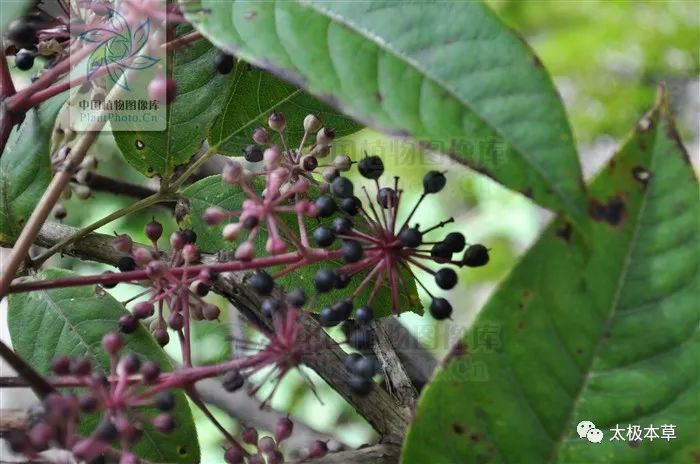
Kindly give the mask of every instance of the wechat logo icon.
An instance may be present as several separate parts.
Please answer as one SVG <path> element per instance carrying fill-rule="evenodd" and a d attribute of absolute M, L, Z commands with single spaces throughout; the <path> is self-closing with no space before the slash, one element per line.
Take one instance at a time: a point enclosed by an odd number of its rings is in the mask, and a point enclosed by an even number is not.
<path fill-rule="evenodd" d="M 603 433 L 600 429 L 596 428 L 595 424 L 590 421 L 580 421 L 577 426 L 577 433 L 581 439 L 586 439 L 592 443 L 601 443 L 603 439 Z"/>

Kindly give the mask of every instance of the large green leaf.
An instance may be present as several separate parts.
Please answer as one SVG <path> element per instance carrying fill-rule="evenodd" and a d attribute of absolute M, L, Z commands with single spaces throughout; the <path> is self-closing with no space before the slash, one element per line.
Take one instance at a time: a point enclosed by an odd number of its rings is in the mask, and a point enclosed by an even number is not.
<path fill-rule="evenodd" d="M 210 226 L 200 219 L 207 208 L 216 207 L 231 211 L 240 209 L 242 203 L 247 197 L 239 187 L 226 184 L 221 181 L 220 175 L 205 178 L 186 188 L 182 193 L 189 203 L 189 213 L 180 219 L 181 226 L 192 228 L 197 234 L 197 244 L 201 250 L 214 253 L 224 250 L 233 250 L 236 245 L 224 240 L 221 235 L 224 225 Z M 341 260 L 312 264 L 298 269 L 278 279 L 278 283 L 286 288 L 300 287 L 312 294 L 316 293 L 313 282 L 314 273 L 323 266 L 337 267 L 342 264 Z M 422 308 L 417 292 L 415 281 L 405 273 L 401 273 L 407 288 L 400 293 L 400 310 L 422 313 Z M 372 304 L 378 318 L 391 314 L 391 294 L 388 286 L 384 286 L 376 294 Z M 351 285 L 345 289 L 319 294 L 312 309 L 317 312 L 341 298 L 350 295 L 354 289 Z M 263 229 L 256 237 L 254 241 L 257 256 L 266 256 L 265 247 L 267 232 Z M 356 305 L 367 301 L 371 289 L 370 285 L 358 295 L 355 301 Z M 307 220 L 306 224 L 310 237 L 321 222 L 317 220 Z M 287 224 L 291 230 L 298 230 L 296 215 L 289 215 Z M 359 284 L 364 275 L 360 274 L 354 278 L 355 285 Z M 258 191 L 263 187 L 258 186 Z M 294 246 L 290 244 L 290 249 Z"/>
<path fill-rule="evenodd" d="M 568 223 L 559 218 L 545 232 L 487 304 L 475 322 L 444 362 L 445 366 L 423 393 L 405 445 L 402 463 L 473 463 L 477 462 L 570 463 L 631 463 L 690 462 L 700 449 L 700 368 L 700 343 L 698 294 L 700 290 L 700 239 L 697 233 L 700 210 L 697 180 L 662 101 L 639 125 L 629 140 L 590 187 L 590 214 L 594 220 L 591 255 L 584 253 Z M 676 425 L 676 439 L 630 442 L 611 441 L 616 424 L 625 429 L 629 425 L 649 426 Z M 576 425 L 583 420 L 592 421 L 604 434 L 603 443 L 595 444 L 577 436 Z"/>
<path fill-rule="evenodd" d="M 240 155 L 243 149 L 252 142 L 252 132 L 257 127 L 267 127 L 267 118 L 274 111 L 283 113 L 287 119 L 286 139 L 291 147 L 297 147 L 303 135 L 303 119 L 309 113 L 317 115 L 324 125 L 334 129 L 338 138 L 359 130 L 361 126 L 298 88 L 278 79 L 270 74 L 240 62 L 236 67 L 234 80 L 230 88 L 221 113 L 211 130 L 208 140 L 210 144 L 216 148 L 218 153 L 230 155 Z"/>
<path fill-rule="evenodd" d="M 65 96 L 57 96 L 44 103 L 36 110 L 29 111 L 21 125 L 13 129 L 0 159 L 0 242 L 10 243 L 18 236 L 50 181 L 52 176 L 50 157 L 50 140 L 56 117 L 65 100 Z"/>
<path fill-rule="evenodd" d="M 561 102 L 549 77 L 532 51 L 516 34 L 501 23 L 491 10 L 479 2 L 313 1 L 277 1 L 267 2 L 203 0 L 186 0 L 182 5 L 197 28 L 218 46 L 229 50 L 246 60 L 300 86 L 359 121 L 388 133 L 412 138 L 429 148 L 470 166 L 554 210 L 566 212 L 580 224 L 586 223 L 584 190 L 572 134 Z"/>
<path fill-rule="evenodd" d="M 118 318 L 127 313 L 122 305 L 109 294 L 95 291 L 94 287 L 75 287 L 11 295 L 9 302 L 8 325 L 15 351 L 40 372 L 49 374 L 52 359 L 58 355 L 89 356 L 97 366 L 105 372 L 109 372 L 109 358 L 101 346 L 101 338 L 106 332 L 118 330 Z M 172 414 L 177 426 L 171 434 L 165 435 L 157 431 L 151 425 L 144 425 L 144 437 L 133 450 L 141 456 L 151 462 L 173 463 L 199 463 L 200 453 L 194 421 L 184 393 L 176 392 L 177 404 Z M 158 363 L 164 371 L 173 369 L 167 356 L 143 327 L 139 327 L 137 331 L 125 337 L 125 347 L 123 352 L 132 352 Z M 66 270 L 49 269 L 38 275 L 36 279 L 49 279 L 76 275 Z M 150 408 L 142 411 L 153 415 L 157 410 Z"/>
<path fill-rule="evenodd" d="M 137 124 L 133 126 L 134 131 L 122 132 L 114 132 L 114 137 L 127 162 L 143 174 L 150 177 L 156 175 L 166 178 L 170 177 L 177 166 L 187 163 L 197 152 L 205 139 L 215 117 L 221 110 L 223 103 L 222 95 L 230 84 L 233 76 L 217 74 L 213 61 L 218 52 L 207 40 L 201 40 L 187 46 L 179 48 L 168 55 L 169 65 L 172 69 L 172 77 L 177 83 L 177 96 L 167 109 L 167 127 L 165 131 L 140 131 Z"/>

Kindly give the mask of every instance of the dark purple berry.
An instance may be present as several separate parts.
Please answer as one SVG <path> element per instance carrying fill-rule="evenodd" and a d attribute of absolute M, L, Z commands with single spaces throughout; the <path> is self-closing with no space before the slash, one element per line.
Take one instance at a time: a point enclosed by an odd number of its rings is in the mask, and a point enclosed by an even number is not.
<path fill-rule="evenodd" d="M 71 366 L 71 361 L 69 357 L 65 356 L 58 356 L 53 359 L 51 368 L 53 372 L 57 375 L 69 375 Z"/>
<path fill-rule="evenodd" d="M 177 331 L 181 330 L 184 326 L 184 317 L 180 314 L 172 311 L 168 318 L 168 326 L 173 330 Z"/>
<path fill-rule="evenodd" d="M 185 244 L 193 244 L 196 242 L 197 238 L 197 234 L 191 229 L 185 229 L 181 231 Z"/>
<path fill-rule="evenodd" d="M 370 348 L 372 344 L 372 333 L 368 328 L 364 327 L 356 327 L 351 333 L 348 339 L 348 343 L 354 348 L 358 350 L 362 350 Z"/>
<path fill-rule="evenodd" d="M 383 207 L 381 208 L 388 209 L 396 206 L 397 202 L 397 195 L 395 190 L 391 188 L 387 187 L 382 187 L 379 191 L 377 195 L 377 203 Z"/>
<path fill-rule="evenodd" d="M 141 366 L 141 361 L 139 357 L 134 353 L 129 353 L 121 358 L 118 365 L 119 369 L 128 375 L 132 375 L 136 374 L 139 370 Z"/>
<path fill-rule="evenodd" d="M 133 306 L 132 312 L 133 316 L 139 319 L 144 319 L 150 317 L 154 314 L 154 307 L 151 303 L 146 301 L 142 301 Z"/>
<path fill-rule="evenodd" d="M 89 375 L 92 369 L 92 365 L 90 359 L 86 357 L 77 357 L 70 360 L 70 373 L 77 376 L 85 376 Z"/>
<path fill-rule="evenodd" d="M 315 170 L 318 166 L 318 159 L 314 156 L 310 155 L 306 155 L 301 158 L 300 162 L 300 166 L 303 170 L 307 171 L 311 171 Z"/>
<path fill-rule="evenodd" d="M 54 435 L 54 429 L 46 423 L 41 422 L 34 425 L 27 435 L 34 451 L 42 451 L 48 448 L 49 443 Z"/>
<path fill-rule="evenodd" d="M 231 370 L 225 374 L 222 380 L 222 386 L 226 391 L 231 393 L 236 391 L 240 389 L 245 383 L 245 379 L 243 375 L 237 370 Z"/>
<path fill-rule="evenodd" d="M 489 259 L 489 254 L 488 250 L 484 245 L 478 244 L 470 245 L 465 252 L 462 260 L 462 264 L 471 267 L 479 267 L 484 265 L 488 263 Z"/>
<path fill-rule="evenodd" d="M 316 271 L 314 278 L 314 284 L 317 291 L 321 293 L 327 292 L 333 289 L 335 285 L 336 281 L 336 273 L 330 269 L 324 268 Z"/>
<path fill-rule="evenodd" d="M 337 234 L 347 234 L 351 232 L 353 225 L 352 221 L 350 219 L 343 217 L 339 217 L 334 219 L 332 223 L 332 227 L 333 231 Z"/>
<path fill-rule="evenodd" d="M 349 353 L 344 360 L 344 364 L 347 369 L 352 372 L 354 368 L 355 363 L 360 359 L 362 358 L 362 355 L 358 353 Z"/>
<path fill-rule="evenodd" d="M 133 248 L 133 241 L 129 235 L 125 234 L 120 234 L 115 237 L 112 243 L 113 247 L 118 251 L 122 253 L 130 253 Z"/>
<path fill-rule="evenodd" d="M 286 295 L 287 302 L 292 306 L 298 308 L 303 307 L 306 303 L 307 299 L 307 295 L 301 288 L 296 288 L 289 291 Z"/>
<path fill-rule="evenodd" d="M 103 288 L 109 289 L 113 288 L 117 286 L 118 282 L 114 282 L 108 283 L 106 282 L 101 284 Z M 102 275 L 107 275 L 114 274 L 114 272 L 107 270 L 102 273 Z"/>
<path fill-rule="evenodd" d="M 118 260 L 117 264 L 117 268 L 122 272 L 126 272 L 135 270 L 137 268 L 136 263 L 132 257 L 128 256 L 123 256 Z"/>
<path fill-rule="evenodd" d="M 261 437 L 258 443 L 258 449 L 266 454 L 273 452 L 276 448 L 276 444 L 274 438 L 267 436 L 263 436 L 265 437 Z"/>
<path fill-rule="evenodd" d="M 335 240 L 335 236 L 334 232 L 330 229 L 322 226 L 316 229 L 313 234 L 314 239 L 320 247 L 327 247 L 331 245 Z"/>
<path fill-rule="evenodd" d="M 128 315 L 124 315 L 120 317 L 118 323 L 120 331 L 126 334 L 133 333 L 138 327 L 138 319 L 129 313 Z"/>
<path fill-rule="evenodd" d="M 259 145 L 255 144 L 249 144 L 244 150 L 244 157 L 246 161 L 253 163 L 259 162 L 263 160 L 263 149 Z"/>
<path fill-rule="evenodd" d="M 384 166 L 382 160 L 377 156 L 365 156 L 358 164 L 358 169 L 361 175 L 369 179 L 377 179 L 383 174 L 384 170 Z"/>
<path fill-rule="evenodd" d="M 153 219 L 152 221 L 145 225 L 145 234 L 152 242 L 158 241 L 162 235 L 163 229 L 163 225 Z"/>
<path fill-rule="evenodd" d="M 446 290 L 452 289 L 457 283 L 458 279 L 457 274 L 453 269 L 449 268 L 441 268 L 435 275 L 435 281 L 438 286 L 443 289 Z"/>
<path fill-rule="evenodd" d="M 372 307 L 367 306 L 362 306 L 357 309 L 355 313 L 355 320 L 357 324 L 364 325 L 369 324 L 373 319 L 374 315 Z"/>
<path fill-rule="evenodd" d="M 434 298 L 431 302 L 429 310 L 433 318 L 437 320 L 443 320 L 450 317 L 453 310 L 451 305 L 445 298 L 441 298 Z"/>
<path fill-rule="evenodd" d="M 323 218 L 332 216 L 335 212 L 337 207 L 335 201 L 331 197 L 327 196 L 321 196 L 315 201 L 315 205 L 318 211 L 319 216 Z"/>
<path fill-rule="evenodd" d="M 14 453 L 18 454 L 23 453 L 29 444 L 29 440 L 27 434 L 22 430 L 12 429 L 14 430 L 10 430 L 6 437 L 4 437 L 8 442 L 10 448 Z"/>
<path fill-rule="evenodd" d="M 241 438 L 244 443 L 253 445 L 257 444 L 258 440 L 258 433 L 256 429 L 252 427 L 245 427 L 241 433 Z"/>
<path fill-rule="evenodd" d="M 155 407 L 161 411 L 167 412 L 172 410 L 175 406 L 175 397 L 173 393 L 166 390 L 167 391 L 162 391 L 156 394 L 154 398 L 154 403 Z"/>
<path fill-rule="evenodd" d="M 430 171 L 424 176 L 423 181 L 424 193 L 428 194 L 437 193 L 443 189 L 446 184 L 446 178 L 442 172 L 436 171 Z"/>
<path fill-rule="evenodd" d="M 336 276 L 335 287 L 337 289 L 342 289 L 346 288 L 349 284 L 351 280 L 351 275 L 347 273 L 342 271 L 338 271 Z"/>
<path fill-rule="evenodd" d="M 168 333 L 167 330 L 162 327 L 159 327 L 154 330 L 153 330 L 152 334 L 154 338 L 161 347 L 162 347 L 168 344 L 170 338 Z"/>
<path fill-rule="evenodd" d="M 159 377 L 161 371 L 158 365 L 152 361 L 146 361 L 143 365 L 140 371 L 144 383 L 150 384 L 155 382 Z"/>
<path fill-rule="evenodd" d="M 339 321 L 343 321 L 348 319 L 352 313 L 353 307 L 351 300 L 347 298 L 343 298 L 332 305 L 332 309 L 336 316 Z"/>
<path fill-rule="evenodd" d="M 118 431 L 111 420 L 108 418 L 104 418 L 95 429 L 94 434 L 97 439 L 104 442 L 108 442 L 114 440 L 118 435 Z"/>
<path fill-rule="evenodd" d="M 349 263 L 353 263 L 361 260 L 364 255 L 364 251 L 362 245 L 358 241 L 350 240 L 343 240 L 341 247 L 341 253 L 345 261 Z"/>
<path fill-rule="evenodd" d="M 277 313 L 283 309 L 283 302 L 276 298 L 267 298 L 262 301 L 261 308 L 264 315 L 269 318 L 272 318 L 275 313 Z"/>
<path fill-rule="evenodd" d="M 324 307 L 319 313 L 319 323 L 324 327 L 332 327 L 338 325 L 341 321 L 337 319 L 336 314 L 331 307 Z"/>
<path fill-rule="evenodd" d="M 87 413 L 94 412 L 97 408 L 98 404 L 98 400 L 94 394 L 90 393 L 87 393 L 82 395 L 78 398 L 79 406 L 82 411 Z"/>
<path fill-rule="evenodd" d="M 339 176 L 334 179 L 331 184 L 331 190 L 333 194 L 341 198 L 348 198 L 352 197 L 354 192 L 354 188 L 352 183 L 349 179 L 345 177 Z"/>
<path fill-rule="evenodd" d="M 221 52 L 214 58 L 214 64 L 216 69 L 218 73 L 223 74 L 229 74 L 233 70 L 234 62 L 234 56 Z"/>
<path fill-rule="evenodd" d="M 102 345 L 105 350 L 109 353 L 113 355 L 117 353 L 121 349 L 123 345 L 123 339 L 118 333 L 110 332 L 103 336 L 102 341 Z"/>
<path fill-rule="evenodd" d="M 309 452 L 307 458 L 310 459 L 315 459 L 323 457 L 327 454 L 328 450 L 326 442 L 319 440 L 314 440 L 309 446 Z"/>
<path fill-rule="evenodd" d="M 349 385 L 352 391 L 356 394 L 360 396 L 365 396 L 371 391 L 373 382 L 370 378 L 362 377 L 356 375 L 352 375 L 349 381 Z"/>
<path fill-rule="evenodd" d="M 416 228 L 404 228 L 400 233 L 398 238 L 405 247 L 415 248 L 421 245 L 422 241 L 422 233 Z"/>
<path fill-rule="evenodd" d="M 272 277 L 265 271 L 261 270 L 258 271 L 250 277 L 249 284 L 253 290 L 261 296 L 265 296 L 270 294 L 274 288 L 274 281 Z"/>
<path fill-rule="evenodd" d="M 354 197 L 347 198 L 343 198 L 340 203 L 340 209 L 347 214 L 351 216 L 358 214 L 361 206 L 361 202 L 358 197 Z"/>
<path fill-rule="evenodd" d="M 238 448 L 236 447 L 232 447 L 225 450 L 224 459 L 227 464 L 243 464 L 245 456 L 243 452 Z"/>
<path fill-rule="evenodd" d="M 447 249 L 454 253 L 460 252 L 465 248 L 466 242 L 464 235 L 458 232 L 450 232 L 445 238 L 442 243 L 444 244 Z"/>
<path fill-rule="evenodd" d="M 278 443 L 290 437 L 293 431 L 294 424 L 288 417 L 284 417 L 277 420 L 275 426 L 275 439 L 277 443 Z"/>

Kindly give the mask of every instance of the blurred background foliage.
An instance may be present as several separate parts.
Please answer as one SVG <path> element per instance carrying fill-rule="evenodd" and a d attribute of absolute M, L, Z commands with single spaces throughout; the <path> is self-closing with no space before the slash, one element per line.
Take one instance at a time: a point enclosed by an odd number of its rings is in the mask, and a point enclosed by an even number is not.
<path fill-rule="evenodd" d="M 698 137 L 700 50 L 700 1 L 645 2 L 607 1 L 545 1 L 489 0 L 488 4 L 512 27 L 521 32 L 537 53 L 552 76 L 565 102 L 580 150 L 582 162 L 587 177 L 609 157 L 628 131 L 654 100 L 656 84 L 667 82 L 685 142 L 693 158 L 697 161 Z M 474 317 L 493 289 L 537 236 L 550 215 L 522 196 L 508 191 L 499 185 L 458 165 L 423 154 L 413 145 L 365 130 L 334 144 L 335 153 L 347 153 L 357 159 L 365 152 L 382 156 L 389 172 L 400 176 L 408 204 L 421 193 L 421 177 L 429 169 L 447 170 L 448 188 L 438 197 L 428 198 L 417 221 L 426 226 L 452 216 L 457 220 L 452 230 L 461 230 L 471 243 L 481 242 L 491 248 L 492 260 L 486 268 L 462 269 L 459 286 L 448 294 L 455 307 L 454 321 L 435 325 L 430 317 L 405 314 L 399 319 L 440 358 Z M 271 405 L 301 419 L 314 428 L 334 434 L 345 444 L 356 447 L 375 438 L 373 432 L 336 393 L 309 371 L 323 404 L 311 393 L 303 377 L 297 373 L 287 376 Z M 66 204 L 69 214 L 65 222 L 77 226 L 88 224 L 130 203 L 130 199 L 95 193 L 88 201 L 69 200 Z M 197 329 L 196 362 L 216 362 L 231 354 L 229 325 L 207 323 Z M 100 231 L 106 233 L 130 233 L 137 241 L 146 242 L 142 226 L 154 216 L 164 224 L 166 237 L 177 226 L 166 208 L 156 208 L 114 222 Z M 143 177 L 123 162 L 108 133 L 93 150 L 100 160 L 99 172 L 107 174 L 118 172 L 123 180 L 142 184 Z M 197 414 L 203 449 L 203 462 L 215 462 L 220 453 L 220 439 L 209 422 Z M 103 269 L 98 266 L 62 257 L 61 266 L 72 267 L 81 272 L 95 272 Z M 113 293 L 123 301 L 137 293 L 137 289 L 119 285 Z M 423 281 L 432 291 L 432 280 L 422 274 Z M 240 425 L 226 419 L 233 431 Z M 264 397 L 268 390 L 262 389 L 259 396 Z M 178 349 L 174 342 L 168 350 Z"/>

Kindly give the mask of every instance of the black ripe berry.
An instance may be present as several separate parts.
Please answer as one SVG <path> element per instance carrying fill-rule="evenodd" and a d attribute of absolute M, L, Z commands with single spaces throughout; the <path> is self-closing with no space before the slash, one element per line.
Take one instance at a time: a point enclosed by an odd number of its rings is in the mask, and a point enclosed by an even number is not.
<path fill-rule="evenodd" d="M 314 231 L 313 236 L 317 244 L 321 247 L 327 247 L 331 245 L 335 240 L 335 236 L 334 232 L 330 229 L 326 227 L 319 227 Z"/>
<path fill-rule="evenodd" d="M 374 359 L 371 357 L 365 356 L 361 356 L 353 365 L 351 371 L 356 375 L 360 377 L 371 379 L 376 372 L 376 365 Z"/>
<path fill-rule="evenodd" d="M 335 326 L 341 322 L 338 320 L 335 313 L 331 307 L 324 307 L 319 313 L 319 323 L 324 327 L 331 327 Z"/>
<path fill-rule="evenodd" d="M 269 295 L 272 291 L 274 287 L 274 281 L 272 277 L 266 271 L 260 270 L 255 273 L 250 279 L 249 283 L 251 287 L 254 291 L 260 295 L 265 296 Z"/>
<path fill-rule="evenodd" d="M 351 220 L 345 217 L 336 217 L 332 223 L 332 227 L 333 231 L 337 234 L 347 234 L 352 231 L 353 224 Z"/>
<path fill-rule="evenodd" d="M 435 275 L 435 281 L 438 286 L 443 289 L 446 290 L 452 289 L 457 283 L 458 278 L 456 273 L 453 269 L 449 268 L 441 268 Z"/>
<path fill-rule="evenodd" d="M 129 256 L 124 256 L 119 259 L 117 263 L 117 267 L 120 271 L 125 272 L 132 271 L 136 269 L 136 264 L 133 258 Z"/>
<path fill-rule="evenodd" d="M 352 240 L 343 240 L 341 247 L 341 253 L 345 261 L 349 263 L 353 263 L 358 261 L 363 258 L 364 252 L 362 246 L 359 242 Z"/>
<path fill-rule="evenodd" d="M 363 325 L 369 324 L 373 320 L 374 314 L 372 308 L 368 306 L 362 306 L 357 309 L 355 313 L 355 320 L 358 324 Z"/>
<path fill-rule="evenodd" d="M 154 398 L 154 404 L 156 408 L 162 411 L 166 412 L 172 410 L 175 406 L 175 397 L 172 392 L 165 390 L 167 391 L 162 391 L 156 394 Z"/>
<path fill-rule="evenodd" d="M 338 289 L 342 289 L 346 288 L 349 284 L 351 280 L 351 275 L 345 272 L 340 271 L 336 275 L 335 288 Z"/>
<path fill-rule="evenodd" d="M 110 289 L 116 287 L 116 285 L 119 283 L 115 282 L 111 282 L 113 283 L 103 283 L 101 284 L 103 288 Z M 101 274 L 106 275 L 114 274 L 114 272 L 107 270 L 109 271 L 105 271 Z"/>
<path fill-rule="evenodd" d="M 141 368 L 141 373 L 143 381 L 148 384 L 155 382 L 159 377 L 161 371 L 157 364 L 151 361 L 146 361 Z"/>
<path fill-rule="evenodd" d="M 404 228 L 400 233 L 398 238 L 405 247 L 415 248 L 422 244 L 422 233 L 416 228 Z"/>
<path fill-rule="evenodd" d="M 336 275 L 334 271 L 330 269 L 319 269 L 314 276 L 314 284 L 317 291 L 321 293 L 330 291 L 334 288 L 336 281 Z"/>
<path fill-rule="evenodd" d="M 101 441 L 108 442 L 118 437 L 118 432 L 116 428 L 110 419 L 104 418 L 95 429 L 94 434 L 97 439 Z"/>
<path fill-rule="evenodd" d="M 348 355 L 347 355 L 345 359 L 344 360 L 344 364 L 347 369 L 347 370 L 352 372 L 354 370 L 354 366 L 357 361 L 362 358 L 362 355 L 358 353 L 352 353 Z"/>
<path fill-rule="evenodd" d="M 12 22 L 7 29 L 7 38 L 16 44 L 19 48 L 31 48 L 37 41 L 36 28 L 32 23 L 25 20 L 18 19 Z"/>
<path fill-rule="evenodd" d="M 51 370 L 57 375 L 65 375 L 69 374 L 70 370 L 71 362 L 70 358 L 66 356 L 56 356 L 52 361 Z"/>
<path fill-rule="evenodd" d="M 367 395 L 371 390 L 373 381 L 369 378 L 352 375 L 349 382 L 349 386 L 353 392 L 358 395 L 363 396 Z"/>
<path fill-rule="evenodd" d="M 234 64 L 234 56 L 224 53 L 220 53 L 215 57 L 214 62 L 217 72 L 221 74 L 228 74 L 232 71 Z"/>
<path fill-rule="evenodd" d="M 186 243 L 190 244 L 194 244 L 196 242 L 197 238 L 197 234 L 191 229 L 185 229 L 181 231 L 183 237 Z"/>
<path fill-rule="evenodd" d="M 347 214 L 351 216 L 356 215 L 359 211 L 361 205 L 361 201 L 357 197 L 353 196 L 354 197 L 344 198 L 342 199 L 340 205 L 340 209 Z"/>
<path fill-rule="evenodd" d="M 344 198 L 351 198 L 354 192 L 354 188 L 352 183 L 349 179 L 345 177 L 340 176 L 335 178 L 331 184 L 331 190 L 333 194 L 339 197 Z"/>
<path fill-rule="evenodd" d="M 319 216 L 323 218 L 332 216 L 336 210 L 336 203 L 331 197 L 327 196 L 320 196 L 315 203 L 316 207 L 318 210 Z"/>
<path fill-rule="evenodd" d="M 450 251 L 454 253 L 458 253 L 462 251 L 465 247 L 466 243 L 464 235 L 458 232 L 452 232 L 447 235 L 443 241 L 444 246 Z"/>
<path fill-rule="evenodd" d="M 139 370 L 141 366 L 141 361 L 139 357 L 134 353 L 128 353 L 120 359 L 118 368 L 128 375 L 132 375 L 136 374 Z"/>
<path fill-rule="evenodd" d="M 382 187 L 377 194 L 377 201 L 384 209 L 388 209 L 396 206 L 397 202 L 397 195 L 395 190 L 391 188 L 387 187 Z"/>
<path fill-rule="evenodd" d="M 437 193 L 441 191 L 444 187 L 446 183 L 446 179 L 443 173 L 436 171 L 429 171 L 423 178 L 424 193 Z"/>
<path fill-rule="evenodd" d="M 77 376 L 85 376 L 89 375 L 92 369 L 92 365 L 90 359 L 86 357 L 77 357 L 70 360 L 70 373 Z"/>
<path fill-rule="evenodd" d="M 348 343 L 355 349 L 362 350 L 370 348 L 372 343 L 372 333 L 368 328 L 364 327 L 356 327 L 351 333 L 348 339 Z"/>
<path fill-rule="evenodd" d="M 432 299 L 429 310 L 434 319 L 442 320 L 450 317 L 453 310 L 451 304 L 444 298 L 438 298 L 440 297 Z"/>
<path fill-rule="evenodd" d="M 19 70 L 26 71 L 32 68 L 34 64 L 34 57 L 33 53 L 26 51 L 20 51 L 15 56 L 15 65 Z"/>
<path fill-rule="evenodd" d="M 369 179 L 377 179 L 383 174 L 384 170 L 384 166 L 382 160 L 377 156 L 365 156 L 358 164 L 358 169 L 361 175 Z"/>
<path fill-rule="evenodd" d="M 483 245 L 479 244 L 475 244 L 468 247 L 463 256 L 462 264 L 471 267 L 479 267 L 484 265 L 488 263 L 489 259 L 489 254 L 488 249 Z"/>
<path fill-rule="evenodd" d="M 351 300 L 347 298 L 343 298 L 332 305 L 332 309 L 336 317 L 339 321 L 343 321 L 348 319 L 352 313 L 353 307 Z"/>
<path fill-rule="evenodd" d="M 261 308 L 264 315 L 269 318 L 272 318 L 274 314 L 282 310 L 284 304 L 279 299 L 273 298 L 267 298 L 262 301 Z"/>
<path fill-rule="evenodd" d="M 292 306 L 298 308 L 303 307 L 306 303 L 307 299 L 307 295 L 301 288 L 296 288 L 289 291 L 286 295 L 287 302 Z"/>
<path fill-rule="evenodd" d="M 241 388 L 244 384 L 245 380 L 242 374 L 237 370 L 232 370 L 225 374 L 222 380 L 222 385 L 224 389 L 228 392 L 234 392 Z"/>
<path fill-rule="evenodd" d="M 431 257 L 436 258 L 436 262 L 447 261 L 452 260 L 452 251 L 443 243 L 441 242 L 434 245 L 431 250 Z"/>
<path fill-rule="evenodd" d="M 244 157 L 246 161 L 253 163 L 262 161 L 263 157 L 263 151 L 261 147 L 255 144 L 252 144 L 247 146 L 244 150 Z"/>

